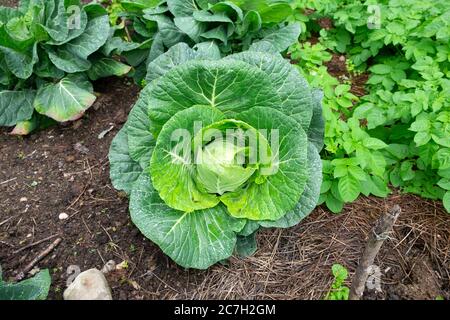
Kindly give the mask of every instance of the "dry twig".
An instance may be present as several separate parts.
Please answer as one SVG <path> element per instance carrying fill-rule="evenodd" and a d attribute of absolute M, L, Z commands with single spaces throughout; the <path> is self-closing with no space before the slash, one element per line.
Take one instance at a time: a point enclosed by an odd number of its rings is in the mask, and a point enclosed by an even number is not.
<path fill-rule="evenodd" d="M 16 277 L 15 276 L 16 281 L 18 281 L 22 280 L 29 271 L 41 260 L 45 257 L 52 251 L 61 243 L 62 239 L 63 238 L 58 238 L 43 251 L 37 256 L 28 264 L 23 268 L 21 272 L 20 271 Z"/>
<path fill-rule="evenodd" d="M 377 220 L 376 224 L 371 233 L 368 240 L 362 257 L 354 275 L 350 290 L 349 299 L 352 300 L 358 300 L 362 297 L 367 279 L 369 275 L 369 272 L 380 249 L 384 242 L 388 237 L 395 223 L 401 212 L 400 206 L 396 205 L 393 208 L 384 214 Z"/>

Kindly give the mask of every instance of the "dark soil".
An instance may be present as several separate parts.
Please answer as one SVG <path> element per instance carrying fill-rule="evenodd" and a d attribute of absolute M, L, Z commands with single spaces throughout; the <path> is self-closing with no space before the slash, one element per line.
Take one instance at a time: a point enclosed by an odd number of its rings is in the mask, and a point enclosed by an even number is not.
<path fill-rule="evenodd" d="M 332 284 L 331 267 L 333 263 L 339 263 L 347 267 L 352 275 L 357 265 L 368 234 L 379 215 L 394 204 L 398 204 L 404 209 L 391 237 L 384 245 L 376 261 L 381 273 L 381 292 L 367 291 L 365 299 L 435 299 L 438 295 L 450 300 L 450 220 L 440 203 L 424 200 L 414 196 L 394 193 L 389 199 L 361 198 L 355 203 L 346 207 L 342 214 L 334 215 L 320 207 L 299 225 L 287 230 L 264 230 L 258 236 L 259 249 L 255 255 L 246 259 L 232 257 L 227 265 L 216 265 L 206 271 L 185 270 L 177 266 L 135 228 L 129 218 L 127 198 L 112 187 L 109 178 L 108 150 L 111 140 L 126 120 L 128 112 L 137 99 L 139 88 L 122 79 L 104 79 L 94 86 L 100 97 L 82 120 L 63 126 L 53 127 L 24 138 L 10 136 L 5 128 L 0 130 L 0 261 L 6 279 L 11 279 L 58 237 L 62 238 L 61 244 L 35 266 L 40 269 L 49 268 L 53 279 L 49 299 L 61 299 L 69 277 L 68 268 L 74 265 L 81 269 L 102 268 L 107 261 L 113 259 L 117 263 L 125 262 L 123 269 L 107 274 L 115 299 L 322 299 Z M 338 77 L 351 77 L 357 92 L 366 80 L 355 80 L 344 68 L 346 60 L 338 57 L 327 65 L 331 73 Z M 97 136 L 112 127 L 111 131 L 102 139 Z M 59 220 L 60 213 L 66 213 L 70 218 Z M 15 1 L 0 0 L 0 4 L 11 4 Z M 55 236 L 38 244 L 33 243 Z"/>

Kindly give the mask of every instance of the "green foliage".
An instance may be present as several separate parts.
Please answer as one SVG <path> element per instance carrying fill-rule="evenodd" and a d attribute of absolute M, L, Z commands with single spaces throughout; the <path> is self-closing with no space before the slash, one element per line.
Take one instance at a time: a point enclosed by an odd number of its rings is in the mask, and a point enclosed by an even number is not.
<path fill-rule="evenodd" d="M 107 13 L 99 4 L 90 4 L 82 6 L 79 1 L 50 0 L 46 1 L 39 0 L 35 1 L 22 1 L 17 9 L 0 7 L 0 126 L 16 126 L 12 133 L 19 134 L 27 134 L 32 130 L 49 122 L 42 115 L 60 122 L 78 119 L 95 101 L 92 84 L 88 81 L 112 75 L 123 75 L 129 71 L 130 67 L 101 54 L 98 50 L 106 43 L 110 30 Z"/>
<path fill-rule="evenodd" d="M 327 294 L 324 299 L 327 300 L 348 300 L 348 296 L 351 290 L 345 285 L 345 281 L 348 277 L 348 273 L 347 269 L 343 266 L 339 264 L 332 264 L 331 271 L 333 275 L 334 279 L 333 283 L 331 286 L 330 290 Z"/>
<path fill-rule="evenodd" d="M 7 283 L 2 280 L 1 267 L 0 270 L 0 300 L 45 300 L 48 294 L 51 282 L 51 278 L 48 270 L 42 270 L 32 278 L 16 283 Z"/>
<path fill-rule="evenodd" d="M 130 209 L 132 220 L 146 237 L 154 242 L 177 263 L 184 267 L 204 269 L 231 256 L 235 250 L 241 256 L 252 254 L 256 249 L 255 232 L 261 227 L 290 227 L 297 224 L 314 209 L 319 198 L 322 174 L 319 152 L 323 144 L 323 121 L 321 115 L 321 95 L 312 91 L 295 67 L 278 55 L 255 51 L 244 52 L 221 58 L 210 52 L 191 49 L 187 44 L 179 43 L 151 63 L 149 69 L 154 78 L 144 89 L 125 126 L 113 141 L 110 149 L 111 178 L 114 186 L 130 194 Z"/>
<path fill-rule="evenodd" d="M 334 264 L 332 267 L 332 273 L 334 277 L 334 280 L 330 290 L 327 294 L 324 299 L 327 300 L 348 300 L 349 294 L 350 289 L 346 286 L 345 287 L 345 282 L 348 277 L 348 273 L 347 269 L 343 266 L 339 264 Z"/>
<path fill-rule="evenodd" d="M 134 66 L 136 70 L 134 74 L 135 81 L 140 84 L 142 80 L 146 78 L 149 64 L 168 49 L 178 43 L 183 42 L 200 50 L 208 48 L 218 55 L 225 55 L 248 50 L 251 46 L 263 48 L 267 51 L 278 52 L 286 50 L 288 46 L 298 38 L 300 31 L 298 24 L 285 25 L 286 21 L 292 16 L 292 7 L 283 1 L 271 1 L 235 0 L 230 1 L 196 0 L 189 1 L 181 0 L 166 0 L 162 1 L 112 1 L 108 10 L 115 15 L 111 18 L 118 23 L 115 32 L 108 41 L 106 54 L 111 52 L 124 55 L 128 63 Z"/>
<path fill-rule="evenodd" d="M 326 122 L 324 160 L 324 181 L 321 200 L 334 212 L 340 212 L 344 203 L 354 200 L 359 194 L 385 196 L 389 193 L 388 185 L 429 198 L 443 200 L 445 208 L 449 211 L 449 191 L 446 183 L 450 169 L 450 45 L 449 2 L 445 1 L 425 2 L 421 0 L 371 1 L 308 1 L 298 0 L 295 5 L 304 16 L 301 20 L 307 31 L 303 38 L 319 33 L 319 42 L 314 45 L 308 43 L 298 44 L 290 48 L 291 56 L 312 86 L 322 88 L 324 92 L 324 115 Z M 323 64 L 331 59 L 328 51 L 346 55 L 355 73 L 368 72 L 367 94 L 359 98 L 349 93 L 350 87 L 345 78 L 336 79 L 329 75 Z M 321 29 L 318 24 L 322 18 L 332 18 L 333 28 Z M 306 14 L 308 8 L 316 11 Z"/>

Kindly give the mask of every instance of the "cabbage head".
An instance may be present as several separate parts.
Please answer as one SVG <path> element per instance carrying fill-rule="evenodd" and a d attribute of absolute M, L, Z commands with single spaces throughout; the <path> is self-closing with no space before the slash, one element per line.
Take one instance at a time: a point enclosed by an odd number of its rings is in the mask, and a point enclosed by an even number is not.
<path fill-rule="evenodd" d="M 114 187 L 130 195 L 131 219 L 144 235 L 159 246 L 165 254 L 183 267 L 203 269 L 228 258 L 235 252 L 241 255 L 251 254 L 256 250 L 255 233 L 259 228 L 286 228 L 296 225 L 314 209 L 318 201 L 322 176 L 320 152 L 323 146 L 324 127 L 321 110 L 321 93 L 311 89 L 294 66 L 277 53 L 249 51 L 221 58 L 213 46 L 195 50 L 180 42 L 149 65 L 151 81 L 144 89 L 132 110 L 126 124 L 113 140 L 110 151 L 111 177 Z"/>

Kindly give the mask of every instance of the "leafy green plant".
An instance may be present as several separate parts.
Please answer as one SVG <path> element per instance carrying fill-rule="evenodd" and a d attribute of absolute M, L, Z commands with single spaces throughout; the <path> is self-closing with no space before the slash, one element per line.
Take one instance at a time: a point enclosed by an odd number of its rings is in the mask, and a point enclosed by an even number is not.
<path fill-rule="evenodd" d="M 291 48 L 291 56 L 297 57 L 298 66 L 313 87 L 323 88 L 324 94 L 324 116 L 326 120 L 323 193 L 321 200 L 334 212 L 340 212 L 344 203 L 355 199 L 360 193 L 386 196 L 389 192 L 388 185 L 432 199 L 442 199 L 446 210 L 450 211 L 448 183 L 449 171 L 449 131 L 450 93 L 449 78 L 450 56 L 448 16 L 450 5 L 447 1 L 424 2 L 419 0 L 373 1 L 309 1 L 297 0 L 296 7 L 305 10 L 315 9 L 305 22 L 309 36 L 320 34 L 316 45 L 300 44 Z M 332 53 L 344 53 L 355 73 L 367 72 L 370 76 L 366 86 L 368 94 L 359 98 L 346 94 L 350 88 L 346 79 L 333 80 L 323 64 L 328 60 L 325 48 Z M 333 29 L 319 29 L 319 19 L 333 18 Z"/>
<path fill-rule="evenodd" d="M 0 126 L 16 126 L 12 133 L 19 134 L 27 134 L 45 121 L 43 115 L 62 123 L 80 118 L 96 99 L 89 79 L 94 80 L 105 76 L 126 74 L 130 70 L 129 66 L 101 54 L 99 50 L 107 41 L 110 30 L 107 13 L 101 5 L 94 3 L 82 6 L 79 1 L 48 0 L 50 1 L 38 0 L 34 1 L 21 1 L 18 8 L 0 7 Z"/>
<path fill-rule="evenodd" d="M 341 211 L 345 202 L 352 202 L 362 193 L 366 195 L 386 196 L 389 192 L 385 176 L 385 160 L 380 150 L 387 147 L 385 143 L 367 133 L 358 120 L 352 118 L 354 106 L 360 99 L 350 92 L 352 87 L 347 83 L 340 83 L 338 79 L 330 75 L 323 64 L 331 60 L 331 55 L 321 43 L 313 44 L 303 43 L 293 45 L 289 50 L 290 55 L 299 70 L 313 87 L 320 88 L 324 92 L 323 105 L 323 113 L 326 125 L 325 132 L 325 147 L 322 153 L 323 163 L 323 181 L 321 189 L 321 197 L 319 203 L 325 203 L 332 212 L 337 213 Z"/>
<path fill-rule="evenodd" d="M 115 188 L 131 194 L 130 209 L 132 220 L 145 236 L 154 242 L 177 263 L 184 267 L 204 269 L 217 262 L 230 257 L 236 249 L 240 255 L 248 255 L 256 251 L 255 232 L 261 227 L 275 227 L 286 228 L 297 224 L 314 209 L 319 197 L 322 176 L 319 152 L 323 145 L 323 124 L 320 92 L 311 90 L 296 68 L 277 53 L 250 51 L 221 58 L 209 50 L 195 50 L 180 42 L 151 63 L 149 68 L 152 79 L 142 92 L 139 100 L 131 112 L 128 122 L 112 142 L 110 153 L 111 179 Z"/>
<path fill-rule="evenodd" d="M 213 48 L 218 48 L 217 55 L 224 55 L 244 51 L 252 47 L 269 47 L 279 52 L 284 51 L 300 35 L 300 28 L 298 24 L 284 25 L 292 14 L 292 10 L 290 5 L 281 1 L 260 1 L 238 0 L 227 1 L 197 0 L 190 1 L 180 0 L 166 0 L 162 1 L 120 1 L 123 12 L 119 14 L 122 21 L 116 28 L 115 33 L 109 38 L 106 54 L 113 53 L 124 55 L 128 63 L 134 66 L 136 70 L 134 77 L 137 83 L 141 83 L 147 73 L 148 65 L 161 54 L 174 45 L 181 42 L 186 43 L 192 47 L 200 48 L 209 47 L 213 44 Z"/>
<path fill-rule="evenodd" d="M 327 294 L 324 299 L 327 300 L 348 300 L 349 296 L 350 289 L 346 286 L 345 287 L 345 282 L 348 277 L 348 273 L 347 269 L 343 266 L 339 264 L 334 264 L 332 267 L 332 273 L 334 277 L 334 280 L 331 287 L 329 292 Z"/>
<path fill-rule="evenodd" d="M 29 279 L 16 283 L 7 283 L 2 280 L 2 273 L 0 267 L 0 300 L 45 300 L 48 294 L 51 282 L 51 278 L 48 270 L 43 270 L 38 273 L 33 277 Z"/>

